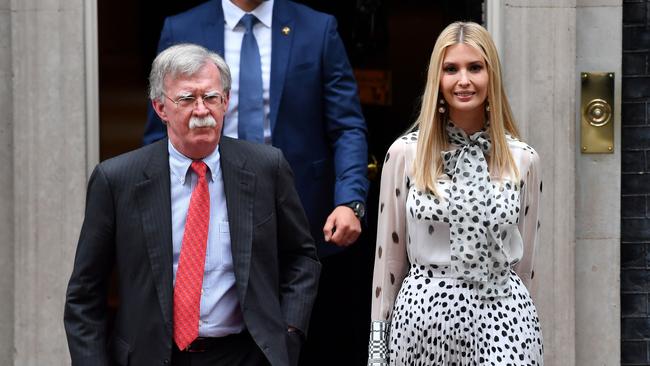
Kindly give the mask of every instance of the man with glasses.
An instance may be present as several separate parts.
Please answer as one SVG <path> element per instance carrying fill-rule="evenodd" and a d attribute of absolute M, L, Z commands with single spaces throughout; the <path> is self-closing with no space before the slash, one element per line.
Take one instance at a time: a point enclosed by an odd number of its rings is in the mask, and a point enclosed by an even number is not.
<path fill-rule="evenodd" d="M 320 268 L 307 220 L 294 187 L 291 169 L 278 149 L 222 136 L 223 119 L 229 103 L 230 71 L 221 57 L 199 46 L 183 44 L 162 51 L 154 61 L 150 77 L 150 95 L 154 109 L 166 126 L 169 138 L 103 162 L 96 167 L 89 181 L 85 217 L 78 244 L 73 272 L 68 286 L 64 321 L 73 365 L 166 365 L 222 366 L 296 365 L 302 333 L 306 332 L 318 282 Z M 107 334 L 108 317 L 106 304 L 109 279 L 114 268 L 117 273 L 120 301 L 111 334 Z"/>
<path fill-rule="evenodd" d="M 356 352 L 358 359 L 364 360 L 368 332 L 356 329 L 367 325 L 370 310 L 361 308 L 353 298 L 371 284 L 362 281 L 368 274 L 361 273 L 360 268 L 365 268 L 361 248 L 344 249 L 356 242 L 362 230 L 368 188 L 366 127 L 357 94 L 357 88 L 343 43 L 337 31 L 337 20 L 333 17 L 288 0 L 211 0 L 187 11 L 167 18 L 162 29 L 158 48 L 159 52 L 174 44 L 185 42 L 199 44 L 223 56 L 233 71 L 233 88 L 223 130 L 226 136 L 269 144 L 282 150 L 295 174 L 295 184 L 309 220 L 323 268 L 312 324 L 302 365 L 350 365 Z M 165 136 L 165 130 L 154 112 L 150 109 L 144 140 L 149 143 Z"/>

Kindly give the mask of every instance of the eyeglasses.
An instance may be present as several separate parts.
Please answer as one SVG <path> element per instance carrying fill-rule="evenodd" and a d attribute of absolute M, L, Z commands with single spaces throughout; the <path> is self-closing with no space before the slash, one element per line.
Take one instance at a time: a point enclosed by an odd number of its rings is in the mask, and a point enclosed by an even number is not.
<path fill-rule="evenodd" d="M 179 107 L 184 109 L 197 107 L 199 98 L 201 100 L 206 108 L 212 108 L 222 106 L 225 100 L 224 96 L 216 92 L 211 92 L 198 97 L 192 96 L 182 96 L 175 100 L 171 99 L 170 97 L 163 93 L 164 96 Z"/>

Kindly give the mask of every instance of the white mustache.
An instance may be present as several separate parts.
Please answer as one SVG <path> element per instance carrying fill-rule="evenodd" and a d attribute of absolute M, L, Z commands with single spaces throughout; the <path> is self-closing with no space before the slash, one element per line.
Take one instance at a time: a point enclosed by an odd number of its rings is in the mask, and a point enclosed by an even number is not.
<path fill-rule="evenodd" d="M 192 116 L 189 122 L 189 128 L 191 129 L 205 127 L 214 127 L 216 126 L 216 122 L 214 118 L 209 115 L 203 118 L 197 117 Z"/>

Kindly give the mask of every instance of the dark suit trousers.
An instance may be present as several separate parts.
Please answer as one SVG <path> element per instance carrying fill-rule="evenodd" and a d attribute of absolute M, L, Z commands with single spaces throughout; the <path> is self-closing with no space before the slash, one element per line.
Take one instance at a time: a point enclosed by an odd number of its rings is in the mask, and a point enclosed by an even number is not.
<path fill-rule="evenodd" d="M 373 248 L 365 245 L 366 235 L 362 234 L 359 240 L 345 251 L 321 259 L 322 268 L 317 298 L 312 313 L 308 336 L 300 356 L 300 366 L 365 366 L 367 362 L 367 354 L 369 333 L 372 278 L 372 266 L 374 262 L 374 255 Z"/>
<path fill-rule="evenodd" d="M 213 347 L 203 352 L 181 352 L 175 345 L 172 355 L 172 366 L 267 366 L 269 363 L 263 353 L 255 343 L 248 332 L 244 330 L 243 334 L 231 335 L 218 340 Z"/>

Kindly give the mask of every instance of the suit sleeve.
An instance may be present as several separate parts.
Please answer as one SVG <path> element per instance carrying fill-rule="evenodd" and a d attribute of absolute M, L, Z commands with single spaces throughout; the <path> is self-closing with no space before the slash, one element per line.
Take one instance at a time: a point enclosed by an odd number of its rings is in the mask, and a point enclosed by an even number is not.
<path fill-rule="evenodd" d="M 312 307 L 316 297 L 321 265 L 318 260 L 314 241 L 311 235 L 308 221 L 294 186 L 293 174 L 289 165 L 278 150 L 278 165 L 276 181 L 276 198 L 277 222 L 280 269 L 280 284 L 281 306 L 286 323 L 300 330 L 306 335 Z"/>
<path fill-rule="evenodd" d="M 326 27 L 323 55 L 323 74 L 324 118 L 328 137 L 334 153 L 334 158 L 336 178 L 334 204 L 339 205 L 354 201 L 365 202 L 369 184 L 367 177 L 367 156 L 366 125 L 361 111 L 356 82 L 342 41 L 337 31 L 337 23 L 333 17 L 329 17 Z"/>
<path fill-rule="evenodd" d="M 143 138 L 143 144 L 146 145 L 150 144 L 166 137 L 167 133 L 165 125 L 155 112 L 150 101 L 149 102 L 147 112 L 147 121 L 145 126 L 145 130 Z M 158 45 L 157 54 L 174 44 L 173 39 L 172 22 L 170 18 L 166 18 L 162 29 L 160 39 Z"/>
<path fill-rule="evenodd" d="M 73 365 L 108 365 L 106 325 L 107 319 L 107 303 L 108 283 L 114 260 L 114 206 L 108 181 L 99 165 L 93 172 L 88 185 L 85 216 L 77 247 L 73 270 L 67 289 L 64 316 L 64 323 L 70 352 Z"/>

